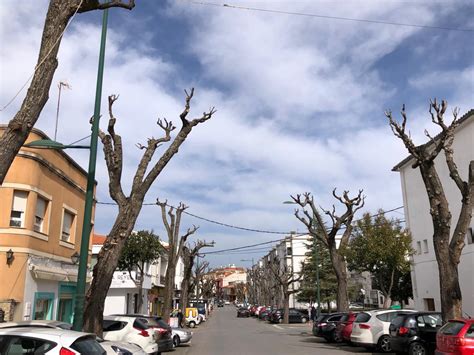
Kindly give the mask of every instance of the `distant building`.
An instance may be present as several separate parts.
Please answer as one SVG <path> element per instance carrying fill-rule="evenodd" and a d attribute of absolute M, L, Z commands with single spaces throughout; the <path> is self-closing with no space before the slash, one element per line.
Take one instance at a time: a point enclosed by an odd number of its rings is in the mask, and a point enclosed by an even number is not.
<path fill-rule="evenodd" d="M 413 160 L 411 156 L 398 163 L 393 169 L 400 173 L 405 213 L 406 224 L 413 237 L 412 246 L 415 251 L 412 262 L 412 280 L 415 305 L 417 309 L 429 311 L 441 311 L 438 269 L 432 239 L 433 229 L 429 203 L 426 190 L 420 174 L 419 168 L 412 169 Z M 469 162 L 474 161 L 474 110 L 471 110 L 460 119 L 460 123 L 456 130 L 453 144 L 454 158 L 462 178 L 467 180 Z M 462 253 L 460 264 L 458 265 L 460 285 L 463 297 L 463 311 L 470 315 L 474 315 L 474 285 L 472 272 L 474 268 L 474 251 L 473 234 L 474 220 L 471 218 L 471 225 L 465 238 L 465 246 Z M 452 232 L 457 221 L 461 207 L 461 195 L 453 180 L 450 178 L 443 151 L 435 160 L 436 169 L 443 185 L 452 215 Z"/>
<path fill-rule="evenodd" d="M 13 162 L 0 189 L 0 308 L 7 313 L 6 319 L 15 321 L 40 319 L 70 321 L 73 317 L 73 297 L 75 293 L 77 276 L 77 266 L 71 257 L 79 255 L 84 212 L 87 173 L 71 157 L 61 150 L 28 148 L 22 147 Z M 33 129 L 26 142 L 48 138 L 41 130 Z M 6 125 L 0 125 L 0 136 L 5 129 Z"/>
<path fill-rule="evenodd" d="M 231 302 L 235 301 L 237 297 L 236 288 L 236 284 L 246 284 L 247 280 L 247 273 L 245 268 L 241 267 L 237 267 L 234 265 L 226 266 L 214 269 L 210 272 L 206 274 L 206 278 L 214 280 L 215 284 L 215 289 L 214 291 L 217 298 L 227 300 Z"/>

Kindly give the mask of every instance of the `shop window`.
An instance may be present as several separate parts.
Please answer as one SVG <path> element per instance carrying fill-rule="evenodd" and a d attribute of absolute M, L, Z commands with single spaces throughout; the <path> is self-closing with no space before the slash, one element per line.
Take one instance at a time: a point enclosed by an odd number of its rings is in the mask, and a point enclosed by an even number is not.
<path fill-rule="evenodd" d="M 65 209 L 63 211 L 63 221 L 61 239 L 63 241 L 69 242 L 73 242 L 74 238 L 74 236 L 75 214 Z"/>
<path fill-rule="evenodd" d="M 33 229 L 38 232 L 45 233 L 47 229 L 45 221 L 47 209 L 48 207 L 49 201 L 44 198 L 40 196 L 38 196 L 37 201 L 35 214 L 35 218 L 34 222 Z"/>
<path fill-rule="evenodd" d="M 54 293 L 44 292 L 36 292 L 35 295 L 33 314 L 33 320 L 53 320 L 52 316 L 54 299 Z"/>
<path fill-rule="evenodd" d="M 24 191 L 15 190 L 13 196 L 13 200 L 10 221 L 10 227 L 17 227 L 21 228 L 25 226 L 25 215 L 28 196 L 28 192 Z"/>

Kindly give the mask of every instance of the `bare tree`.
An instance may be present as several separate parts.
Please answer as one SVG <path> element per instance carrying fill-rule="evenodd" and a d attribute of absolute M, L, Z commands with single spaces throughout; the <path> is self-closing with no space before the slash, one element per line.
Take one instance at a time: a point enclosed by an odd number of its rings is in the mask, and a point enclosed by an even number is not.
<path fill-rule="evenodd" d="M 184 265 L 184 272 L 183 279 L 181 283 L 181 291 L 180 304 L 183 309 L 187 307 L 190 293 L 192 289 L 191 287 L 193 270 L 194 264 L 196 257 L 199 257 L 199 252 L 202 248 L 214 246 L 214 242 L 209 242 L 197 240 L 192 248 L 186 245 L 183 248 L 182 253 L 182 257 Z M 203 266 L 205 267 L 205 263 Z"/>
<path fill-rule="evenodd" d="M 172 308 L 173 298 L 175 287 L 175 283 L 176 267 L 179 259 L 182 255 L 185 244 L 189 236 L 195 233 L 199 227 L 194 226 L 187 229 L 186 233 L 180 236 L 180 228 L 182 213 L 189 207 L 182 203 L 181 201 L 177 208 L 172 207 L 170 206 L 167 212 L 167 201 L 161 202 L 157 198 L 157 203 L 161 209 L 162 218 L 168 237 L 168 242 L 167 255 L 168 263 L 165 275 L 164 300 L 164 304 L 162 314 L 163 319 L 168 322 Z"/>
<path fill-rule="evenodd" d="M 335 199 L 345 206 L 345 210 L 343 214 L 338 217 L 334 204 L 331 210 L 322 210 L 330 219 L 332 223 L 331 227 L 327 229 L 321 214 L 315 205 L 313 197 L 309 192 L 302 195 L 290 196 L 298 205 L 302 207 L 304 216 L 300 216 L 299 211 L 295 210 L 295 215 L 307 228 L 310 235 L 314 238 L 320 240 L 329 251 L 332 265 L 336 275 L 338 288 L 336 301 L 337 301 L 337 311 L 348 311 L 348 299 L 347 272 L 347 267 L 343 252 L 346 247 L 347 247 L 352 230 L 352 223 L 355 213 L 364 206 L 364 201 L 365 197 L 362 194 L 363 190 L 359 190 L 358 195 L 353 198 L 349 198 L 349 192 L 345 190 L 341 197 L 336 194 L 336 188 L 332 193 Z M 336 237 L 343 227 L 345 228 L 340 241 L 339 248 L 337 248 L 336 241 Z M 311 211 L 304 210 L 307 205 Z"/>
<path fill-rule="evenodd" d="M 50 0 L 44 25 L 41 43 L 37 62 L 32 80 L 20 109 L 9 122 L 7 127 L 0 139 L 0 185 L 2 184 L 10 166 L 21 147 L 25 142 L 29 134 L 36 123 L 43 108 L 49 98 L 49 92 L 53 77 L 58 65 L 57 56 L 64 31 L 70 20 L 77 13 L 82 13 L 95 10 L 102 10 L 114 7 L 118 7 L 131 10 L 135 5 L 134 0 L 123 2 L 119 0 L 113 0 L 106 2 L 100 2 L 96 0 Z"/>
<path fill-rule="evenodd" d="M 197 299 L 198 299 L 202 296 L 204 299 L 204 293 L 202 289 L 203 287 L 203 283 L 205 280 L 206 270 L 210 269 L 209 268 L 209 262 L 205 261 L 201 262 L 203 263 L 197 264 L 195 265 L 194 272 L 191 289 L 195 291 L 196 300 Z"/>
<path fill-rule="evenodd" d="M 204 273 L 201 278 L 201 280 L 199 283 L 200 293 L 204 299 L 209 299 L 213 297 L 214 295 L 215 284 L 215 280 L 210 277 Z"/>
<path fill-rule="evenodd" d="M 286 265 L 286 260 L 282 260 L 285 264 L 281 266 L 280 259 L 276 256 L 268 265 L 269 269 L 271 272 L 273 277 L 280 289 L 281 293 L 283 296 L 283 304 L 284 312 L 283 323 L 285 324 L 289 323 L 289 303 L 290 295 L 298 292 L 298 290 L 289 286 L 293 284 L 300 281 L 302 279 L 302 275 L 297 275 L 290 266 Z"/>
<path fill-rule="evenodd" d="M 166 133 L 163 138 L 149 138 L 146 146 L 138 145 L 144 152 L 136 170 L 129 196 L 124 193 L 121 182 L 123 159 L 122 138 L 115 131 L 116 119 L 113 114 L 112 107 L 118 97 L 114 95 L 109 96 L 109 111 L 108 134 L 100 130 L 99 135 L 102 142 L 109 178 L 109 191 L 111 198 L 118 204 L 118 213 L 112 228 L 98 256 L 97 263 L 94 268 L 92 282 L 86 297 L 86 305 L 84 317 L 84 329 L 89 332 L 93 332 L 102 335 L 102 323 L 105 299 L 122 250 L 126 240 L 130 235 L 140 212 L 146 194 L 150 187 L 179 149 L 195 126 L 210 119 L 215 112 L 214 107 L 200 117 L 190 121 L 186 118 L 190 110 L 190 102 L 195 89 L 191 89 L 190 93 L 186 93 L 185 109 L 180 116 L 182 127 L 175 138 L 155 164 L 150 167 L 150 163 L 158 147 L 162 144 L 171 141 L 171 133 L 175 128 L 170 121 L 158 119 L 157 125 Z"/>
<path fill-rule="evenodd" d="M 407 116 L 404 104 L 401 111 L 402 123 L 398 123 L 392 116 L 391 111 L 385 112 L 394 135 L 401 139 L 414 160 L 412 168 L 419 168 L 425 186 L 429 201 L 433 227 L 433 240 L 435 253 L 438 266 L 442 314 L 444 320 L 462 317 L 462 298 L 458 273 L 458 266 L 465 243 L 464 239 L 472 217 L 474 194 L 474 161 L 470 160 L 467 181 L 462 179 L 454 160 L 453 144 L 455 130 L 459 123 L 458 116 L 458 109 L 453 109 L 453 119 L 451 124 L 446 124 L 444 117 L 447 107 L 447 102 L 443 100 L 440 105 L 435 99 L 430 101 L 430 113 L 432 122 L 440 128 L 441 132 L 433 139 L 426 130 L 425 135 L 430 139 L 428 143 L 416 147 L 406 130 Z M 452 217 L 444 189 L 436 168 L 435 159 L 443 149 L 450 177 L 460 191 L 462 203 L 458 219 L 451 237 L 451 225 Z"/>

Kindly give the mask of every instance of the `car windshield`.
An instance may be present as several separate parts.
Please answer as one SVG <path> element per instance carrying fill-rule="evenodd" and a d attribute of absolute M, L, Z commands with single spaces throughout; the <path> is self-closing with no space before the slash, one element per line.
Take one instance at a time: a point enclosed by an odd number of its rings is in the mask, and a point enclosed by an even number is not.
<path fill-rule="evenodd" d="M 446 335 L 457 335 L 463 327 L 464 327 L 465 323 L 460 321 L 449 321 L 449 322 L 444 325 L 444 326 L 440 328 L 439 333 Z"/>

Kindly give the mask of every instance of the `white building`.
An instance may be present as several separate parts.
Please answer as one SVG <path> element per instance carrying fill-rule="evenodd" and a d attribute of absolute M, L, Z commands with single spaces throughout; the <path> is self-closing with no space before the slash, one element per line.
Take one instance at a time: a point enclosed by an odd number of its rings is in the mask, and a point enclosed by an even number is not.
<path fill-rule="evenodd" d="M 412 266 L 412 279 L 414 300 L 416 309 L 441 311 L 438 269 L 432 239 L 433 229 L 429 203 L 425 187 L 420 174 L 419 168 L 412 169 L 413 158 L 408 157 L 392 169 L 400 173 L 405 213 L 406 225 L 412 234 L 413 240 L 412 246 L 415 251 Z M 468 168 L 469 164 L 474 158 L 474 110 L 471 110 L 460 119 L 460 123 L 456 130 L 453 146 L 454 158 L 462 178 L 467 181 Z M 473 222 L 471 218 L 471 227 L 466 236 L 465 245 L 458 268 L 461 289 L 463 297 L 463 311 L 470 315 L 474 315 L 474 279 L 472 273 L 474 266 Z M 449 176 L 449 172 L 445 160 L 444 152 L 441 152 L 435 160 L 436 169 L 443 185 L 446 196 L 448 200 L 452 216 L 452 231 L 457 222 L 461 206 L 461 195 L 455 184 Z"/>

